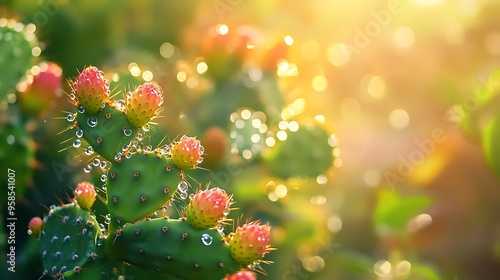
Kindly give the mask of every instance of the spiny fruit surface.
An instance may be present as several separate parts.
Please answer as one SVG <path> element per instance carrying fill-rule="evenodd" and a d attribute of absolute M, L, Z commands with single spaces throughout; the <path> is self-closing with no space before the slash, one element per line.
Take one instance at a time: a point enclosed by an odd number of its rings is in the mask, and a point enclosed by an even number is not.
<path fill-rule="evenodd" d="M 256 274 L 254 272 L 246 270 L 241 270 L 224 278 L 224 280 L 256 280 L 257 278 Z"/>
<path fill-rule="evenodd" d="M 62 69 L 55 63 L 49 63 L 43 62 L 38 67 L 39 71 L 29 79 L 26 89 L 20 93 L 20 105 L 23 112 L 33 115 L 38 115 L 50 107 L 60 92 L 62 87 Z"/>
<path fill-rule="evenodd" d="M 211 228 L 215 227 L 227 217 L 232 203 L 232 199 L 222 188 L 210 188 L 212 189 L 199 190 L 191 199 L 186 209 L 186 217 L 191 227 L 196 229 Z"/>
<path fill-rule="evenodd" d="M 96 199 L 96 194 L 94 186 L 91 183 L 87 182 L 82 182 L 78 184 L 77 185 L 74 191 L 74 197 L 78 204 L 81 208 L 86 210 L 90 210 Z"/>
<path fill-rule="evenodd" d="M 77 78 L 77 79 L 73 86 L 73 93 L 77 99 L 78 105 L 84 107 L 87 115 L 93 115 L 97 113 L 100 109 L 103 103 L 107 101 L 109 96 L 109 81 L 104 78 L 103 72 L 94 66 L 89 66 L 82 71 Z"/>
<path fill-rule="evenodd" d="M 194 137 L 189 137 L 184 135 L 181 139 L 173 144 L 171 150 L 171 157 L 173 164 L 177 167 L 181 169 L 191 168 L 195 168 L 197 164 L 201 163 L 203 160 L 204 148 L 198 140 Z"/>
<path fill-rule="evenodd" d="M 133 126 L 137 127 L 141 127 L 145 125 L 153 118 L 157 115 L 160 108 L 163 103 L 162 91 L 161 87 L 157 83 L 149 82 L 139 85 L 136 89 L 131 95 L 127 97 L 127 117 L 129 121 Z"/>
<path fill-rule="evenodd" d="M 260 258 L 269 251 L 270 233 L 270 225 L 262 225 L 257 220 L 243 225 L 237 228 L 237 230 L 229 236 L 229 245 L 232 257 L 240 264 L 247 265 L 252 263 Z"/>

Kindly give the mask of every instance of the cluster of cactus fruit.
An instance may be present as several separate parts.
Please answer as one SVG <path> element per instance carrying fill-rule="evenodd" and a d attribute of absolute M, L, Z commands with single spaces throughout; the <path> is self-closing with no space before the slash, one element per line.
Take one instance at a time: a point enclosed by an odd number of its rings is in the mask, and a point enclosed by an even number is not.
<path fill-rule="evenodd" d="M 189 188 L 195 189 L 190 182 L 189 170 L 195 169 L 202 162 L 204 154 L 203 147 L 195 137 L 183 136 L 169 144 L 159 144 L 155 149 L 146 142 L 153 125 L 152 120 L 159 115 L 163 102 L 162 89 L 155 82 L 148 82 L 125 94 L 123 100 L 116 100 L 110 95 L 109 84 L 102 72 L 92 65 L 83 70 L 71 84 L 69 100 L 75 107 L 75 112 L 69 112 L 65 119 L 69 122 L 68 131 L 74 133 L 70 145 L 83 149 L 82 153 L 93 157 L 84 172 L 90 172 L 94 166 L 105 171 L 100 178 L 101 185 L 83 182 L 77 184 L 70 203 L 52 207 L 43 219 L 34 217 L 29 224 L 29 232 L 39 240 L 44 275 L 57 279 L 127 279 L 119 273 L 124 265 L 148 272 L 153 271 L 168 279 L 257 279 L 253 270 L 259 270 L 265 254 L 270 251 L 270 226 L 257 221 L 250 221 L 237 227 L 234 232 L 226 233 L 225 229 L 231 220 L 227 217 L 233 204 L 232 196 L 219 187 L 198 187 L 189 194 Z M 158 215 L 159 211 L 187 198 L 178 218 Z M 93 205 L 98 197 L 106 206 L 105 225 L 98 223 Z M 98 274 L 92 274 L 97 266 Z M 89 146 L 83 148 L 85 141 Z"/>

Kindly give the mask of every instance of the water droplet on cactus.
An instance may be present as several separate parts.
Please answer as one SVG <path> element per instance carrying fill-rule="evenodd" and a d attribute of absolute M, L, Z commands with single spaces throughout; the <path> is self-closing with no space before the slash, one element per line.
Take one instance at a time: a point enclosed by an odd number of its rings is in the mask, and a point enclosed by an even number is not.
<path fill-rule="evenodd" d="M 132 155 L 132 153 L 127 153 L 125 156 L 126 159 L 130 159 Z"/>
<path fill-rule="evenodd" d="M 99 166 L 100 164 L 100 159 L 101 158 L 98 157 L 94 158 L 94 159 L 92 163 L 94 166 Z"/>
<path fill-rule="evenodd" d="M 142 128 L 144 132 L 148 132 L 150 130 L 150 126 L 148 125 L 143 126 Z"/>
<path fill-rule="evenodd" d="M 206 246 L 208 246 L 212 244 L 213 238 L 212 236 L 206 233 L 202 234 L 201 238 L 201 242 Z"/>
<path fill-rule="evenodd" d="M 132 129 L 128 128 L 124 127 L 126 128 L 123 128 L 123 132 L 125 136 L 130 136 L 132 133 Z"/>
<path fill-rule="evenodd" d="M 189 196 L 189 199 L 192 200 L 194 198 L 195 194 L 193 193 L 192 192 Z"/>
<path fill-rule="evenodd" d="M 146 153 L 147 153 L 151 152 L 152 148 L 151 146 L 147 145 L 143 147 L 143 151 Z"/>
<path fill-rule="evenodd" d="M 142 142 L 143 138 L 143 134 L 142 133 L 138 133 L 136 137 L 136 139 L 140 142 Z"/>
<path fill-rule="evenodd" d="M 75 100 L 76 97 L 75 94 L 71 93 L 72 94 L 69 94 L 70 99 Z"/>
<path fill-rule="evenodd" d="M 88 155 L 92 155 L 94 152 L 93 148 L 90 146 L 89 145 L 86 149 L 85 154 Z"/>
<path fill-rule="evenodd" d="M 73 142 L 72 146 L 76 148 L 80 147 L 81 145 L 81 140 L 77 139 L 76 138 Z"/>
<path fill-rule="evenodd" d="M 66 120 L 69 122 L 73 122 L 75 119 L 74 115 L 70 113 L 70 114 L 67 115 Z"/>
<path fill-rule="evenodd" d="M 101 161 L 100 166 L 101 170 L 102 169 L 106 168 L 107 164 L 107 161 L 103 160 L 105 161 Z"/>
<path fill-rule="evenodd" d="M 90 127 L 95 127 L 97 124 L 97 118 L 93 116 L 92 116 L 87 119 L 87 123 L 89 126 Z"/>
<path fill-rule="evenodd" d="M 108 177 L 104 174 L 102 174 L 100 179 L 102 183 L 103 182 L 106 182 L 107 178 Z"/>
<path fill-rule="evenodd" d="M 227 216 L 230 212 L 231 211 L 228 207 L 223 213 L 224 216 Z"/>
<path fill-rule="evenodd" d="M 75 134 L 77 134 L 75 135 L 79 138 L 83 137 L 84 134 L 83 130 L 79 129 L 78 129 Z"/>
<path fill-rule="evenodd" d="M 179 182 L 177 187 L 179 191 L 179 192 L 184 193 L 186 193 L 188 189 L 188 183 L 185 181 L 183 180 Z"/>
<path fill-rule="evenodd" d="M 83 114 L 84 112 L 85 114 L 85 107 L 83 105 L 79 105 L 77 109 L 78 112 Z"/>
<path fill-rule="evenodd" d="M 84 169 L 85 174 L 86 173 L 90 173 L 92 169 L 92 166 L 91 165 L 87 165 Z"/>
<path fill-rule="evenodd" d="M 27 232 L 28 235 L 32 235 L 33 233 L 31 229 L 28 229 Z"/>
<path fill-rule="evenodd" d="M 122 156 L 122 153 L 121 152 L 117 152 L 119 153 L 115 154 L 114 159 L 116 161 L 120 161 Z"/>
<path fill-rule="evenodd" d="M 107 191 L 107 187 L 106 184 L 103 184 L 101 187 L 102 191 L 106 192 Z"/>
<path fill-rule="evenodd" d="M 120 99 L 121 100 L 116 100 L 114 104 L 117 109 L 121 111 L 124 111 L 126 107 L 126 102 L 124 100 Z"/>
<path fill-rule="evenodd" d="M 106 105 L 107 104 L 103 102 L 101 106 L 101 109 L 104 109 Z"/>
<path fill-rule="evenodd" d="M 155 216 L 159 215 L 159 213 L 160 212 L 156 211 L 154 213 Z"/>
<path fill-rule="evenodd" d="M 56 207 L 56 205 L 52 205 L 48 208 L 51 210 L 54 210 Z"/>
<path fill-rule="evenodd" d="M 180 192 L 179 195 L 180 199 L 185 200 L 188 196 L 187 192 Z"/>

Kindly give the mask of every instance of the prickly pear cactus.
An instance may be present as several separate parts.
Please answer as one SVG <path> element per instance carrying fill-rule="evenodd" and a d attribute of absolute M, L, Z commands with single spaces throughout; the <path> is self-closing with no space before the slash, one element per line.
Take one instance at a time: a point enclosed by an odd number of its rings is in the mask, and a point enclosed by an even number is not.
<path fill-rule="evenodd" d="M 159 85 L 150 82 L 144 83 L 125 95 L 123 100 L 113 100 L 109 90 L 109 82 L 97 67 L 89 66 L 71 84 L 72 90 L 68 97 L 75 110 L 66 115 L 70 137 L 65 143 L 70 143 L 68 148 L 83 149 L 82 154 L 88 155 L 90 164 L 84 168 L 84 172 L 103 172 L 98 176 L 100 187 L 85 181 L 77 184 L 74 191 L 74 199 L 68 204 L 51 208 L 48 215 L 43 219 L 41 231 L 39 219 L 33 219 L 29 229 L 39 240 L 45 274 L 57 279 L 116 279 L 124 265 L 132 265 L 140 279 L 151 277 L 162 279 L 221 279 L 235 275 L 243 270 L 256 268 L 264 255 L 270 251 L 270 226 L 256 221 L 243 224 L 233 233 L 224 233 L 224 227 L 232 222 L 227 218 L 233 204 L 232 196 L 219 187 L 192 190 L 190 170 L 196 169 L 203 160 L 204 148 L 195 137 L 183 136 L 169 144 L 157 144 L 155 148 L 149 141 L 154 119 L 159 115 L 163 101 L 162 91 Z M 92 206 L 97 198 L 106 203 L 107 213 L 94 213 Z M 169 218 L 163 210 L 174 206 L 180 208 L 180 218 Z M 98 224 L 95 215 L 105 217 L 105 224 Z"/>
<path fill-rule="evenodd" d="M 0 18 L 0 100 L 4 99 L 7 94 L 14 89 L 25 73 L 34 63 L 34 55 L 38 51 L 33 51 L 36 40 L 34 33 L 35 29 L 33 25 L 26 26 L 14 20 L 8 20 L 5 18 Z"/>

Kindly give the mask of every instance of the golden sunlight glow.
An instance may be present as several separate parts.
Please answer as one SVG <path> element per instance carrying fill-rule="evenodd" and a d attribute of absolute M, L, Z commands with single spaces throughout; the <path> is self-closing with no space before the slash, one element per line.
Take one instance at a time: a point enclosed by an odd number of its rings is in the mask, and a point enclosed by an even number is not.
<path fill-rule="evenodd" d="M 314 77 L 312 81 L 312 85 L 313 89 L 319 92 L 325 91 L 328 85 L 328 81 L 327 78 L 323 75 L 318 75 Z"/>
<path fill-rule="evenodd" d="M 350 54 L 346 45 L 344 44 L 338 43 L 334 43 L 329 46 L 327 52 L 327 57 L 329 62 L 333 65 L 339 67 L 343 66 L 349 63 L 350 61 Z"/>
<path fill-rule="evenodd" d="M 413 30 L 409 27 L 399 27 L 394 33 L 394 41 L 397 47 L 402 48 L 407 48 L 411 47 L 414 43 L 415 41 L 415 34 Z"/>
<path fill-rule="evenodd" d="M 389 116 L 389 122 L 391 126 L 397 129 L 402 129 L 407 127 L 409 123 L 409 115 L 405 110 L 401 109 L 396 109 L 391 112 Z"/>
<path fill-rule="evenodd" d="M 202 61 L 203 62 L 199 62 L 196 67 L 198 73 L 201 74 L 205 73 L 208 70 L 208 66 L 206 62 Z"/>
<path fill-rule="evenodd" d="M 173 45 L 171 43 L 165 42 L 160 47 L 160 55 L 165 58 L 169 58 L 173 56 L 175 51 L 175 49 Z"/>
<path fill-rule="evenodd" d="M 368 83 L 368 91 L 369 95 L 377 99 L 383 99 L 386 95 L 386 85 L 383 79 L 379 76 L 373 76 Z"/>
<path fill-rule="evenodd" d="M 227 25 L 223 24 L 219 24 L 218 26 L 217 24 L 216 30 L 218 34 L 222 35 L 226 35 L 229 31 L 229 27 Z"/>
<path fill-rule="evenodd" d="M 294 39 L 289 35 L 285 36 L 284 39 L 285 43 L 289 46 L 293 45 L 294 41 Z"/>

